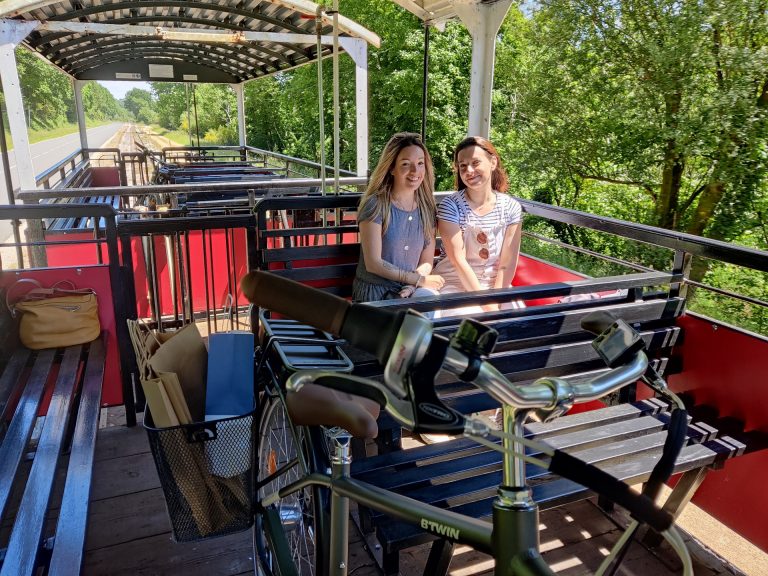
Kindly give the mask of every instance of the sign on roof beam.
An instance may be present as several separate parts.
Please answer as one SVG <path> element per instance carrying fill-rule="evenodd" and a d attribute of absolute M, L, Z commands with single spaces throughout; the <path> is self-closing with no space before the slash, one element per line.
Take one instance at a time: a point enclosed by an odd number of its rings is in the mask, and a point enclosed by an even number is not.
<path fill-rule="evenodd" d="M 196 42 L 234 44 L 242 44 L 252 42 L 266 42 L 286 44 L 314 44 L 318 41 L 315 34 L 307 34 L 272 32 L 209 30 L 188 30 L 148 26 L 73 22 L 48 21 L 39 23 L 36 29 L 40 31 L 125 36 L 146 36 L 160 38 L 166 40 Z M 333 37 L 325 34 L 320 41 L 325 45 L 332 45 Z"/>

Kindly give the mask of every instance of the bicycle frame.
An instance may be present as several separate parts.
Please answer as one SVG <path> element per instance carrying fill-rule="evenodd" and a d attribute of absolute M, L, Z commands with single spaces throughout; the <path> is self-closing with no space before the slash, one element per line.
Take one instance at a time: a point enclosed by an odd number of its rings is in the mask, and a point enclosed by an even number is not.
<path fill-rule="evenodd" d="M 331 492 L 329 551 L 329 576 L 347 576 L 348 566 L 349 499 L 377 511 L 414 524 L 436 536 L 470 546 L 477 550 L 494 556 L 496 563 L 495 576 L 548 576 L 554 574 L 539 554 L 539 518 L 538 509 L 525 482 L 524 462 L 506 451 L 504 455 L 504 486 L 500 486 L 493 507 L 492 522 L 469 517 L 433 506 L 351 478 L 350 474 L 349 435 L 334 438 L 335 453 L 332 457 L 330 474 L 310 473 L 261 500 L 261 505 L 266 511 L 280 499 L 314 485 L 326 488 Z M 267 512 L 264 520 L 278 559 L 280 576 L 295 574 L 286 539 L 280 536 L 282 532 L 281 520 L 273 507 L 271 513 Z M 521 428 L 524 415 L 510 407 L 505 407 L 505 427 Z M 290 571 L 283 562 L 282 558 L 287 558 Z"/>

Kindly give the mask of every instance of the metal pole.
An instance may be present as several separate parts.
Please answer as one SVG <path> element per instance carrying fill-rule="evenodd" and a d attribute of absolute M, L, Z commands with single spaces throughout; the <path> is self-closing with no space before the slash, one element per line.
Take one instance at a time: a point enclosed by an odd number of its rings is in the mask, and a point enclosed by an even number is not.
<path fill-rule="evenodd" d="M 421 135 L 422 142 L 426 144 L 427 103 L 428 91 L 429 50 L 430 46 L 430 29 L 429 24 L 425 22 L 424 27 L 424 39 L 423 62 L 422 102 L 422 112 Z"/>
<path fill-rule="evenodd" d="M 340 191 L 339 179 L 340 153 L 340 131 L 339 86 L 339 57 L 338 0 L 334 0 L 333 5 L 333 91 L 334 113 L 334 194 L 338 195 Z"/>
<path fill-rule="evenodd" d="M 8 149 L 5 131 L 5 123 L 3 113 L 3 108 L 0 104 L 0 152 L 2 156 L 4 177 L 9 205 L 15 205 L 15 197 L 10 169 Z M 21 245 L 20 229 L 20 220 L 14 219 L 12 223 L 13 234 L 17 258 L 17 264 L 20 270 L 24 268 L 23 251 Z"/>
<path fill-rule="evenodd" d="M 198 119 L 196 99 L 196 86 L 193 86 L 192 92 L 194 112 L 195 122 L 195 128 L 197 143 L 197 147 L 200 148 L 199 124 Z"/>
<path fill-rule="evenodd" d="M 326 190 L 326 165 L 325 146 L 324 142 L 325 136 L 324 113 L 323 69 L 322 64 L 322 55 L 323 47 L 321 38 L 322 34 L 322 14 L 323 10 L 322 6 L 318 5 L 316 15 L 317 54 L 317 77 L 318 95 L 319 113 L 320 165 L 321 194 L 325 194 Z"/>
<path fill-rule="evenodd" d="M 192 130 L 190 112 L 189 83 L 185 83 L 185 90 L 186 110 L 188 126 L 188 130 L 189 144 L 191 146 L 193 145 Z"/>

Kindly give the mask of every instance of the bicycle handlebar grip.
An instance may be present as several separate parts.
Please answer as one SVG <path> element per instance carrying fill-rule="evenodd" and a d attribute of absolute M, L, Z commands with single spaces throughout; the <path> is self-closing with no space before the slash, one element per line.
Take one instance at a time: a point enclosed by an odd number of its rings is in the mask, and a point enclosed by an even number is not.
<path fill-rule="evenodd" d="M 242 278 L 240 283 L 243 293 L 252 303 L 287 316 L 335 335 L 340 335 L 350 303 L 343 299 L 333 295 L 276 275 L 261 271 L 252 271 Z"/>
<path fill-rule="evenodd" d="M 349 394 L 367 398 L 375 402 L 382 408 L 388 404 L 385 395 L 379 390 L 371 386 L 366 385 L 362 382 L 349 378 L 345 378 L 344 375 L 335 375 L 329 374 L 318 377 L 314 380 L 314 384 L 348 393 Z"/>
<path fill-rule="evenodd" d="M 560 450 L 556 450 L 550 462 L 549 470 L 559 475 L 577 482 L 599 494 L 603 495 L 628 510 L 635 519 L 642 523 L 646 523 L 659 533 L 663 532 L 673 524 L 674 520 L 672 515 L 658 507 L 648 496 L 634 492 L 628 485 L 600 469 Z"/>
<path fill-rule="evenodd" d="M 608 312 L 603 310 L 597 310 L 584 317 L 581 321 L 581 328 L 594 334 L 599 335 L 609 328 L 617 320 L 614 316 Z"/>

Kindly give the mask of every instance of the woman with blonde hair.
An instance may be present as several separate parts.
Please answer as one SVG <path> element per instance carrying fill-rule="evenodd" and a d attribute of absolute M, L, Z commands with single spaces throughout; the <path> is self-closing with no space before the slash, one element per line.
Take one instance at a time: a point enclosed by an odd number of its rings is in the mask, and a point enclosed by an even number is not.
<path fill-rule="evenodd" d="M 370 178 L 368 186 L 360 202 L 358 213 L 361 253 L 353 285 L 353 300 L 362 302 L 435 294 L 443 285 L 442 277 L 432 274 L 435 246 L 435 227 L 436 207 L 434 199 L 434 170 L 429 152 L 417 134 L 404 132 L 393 135 L 385 146 L 378 163 Z"/>

